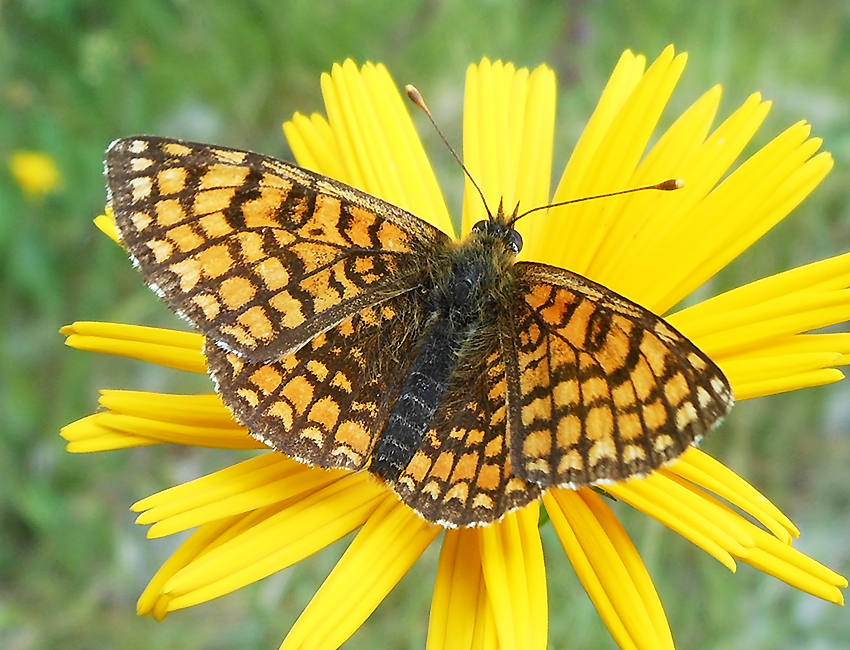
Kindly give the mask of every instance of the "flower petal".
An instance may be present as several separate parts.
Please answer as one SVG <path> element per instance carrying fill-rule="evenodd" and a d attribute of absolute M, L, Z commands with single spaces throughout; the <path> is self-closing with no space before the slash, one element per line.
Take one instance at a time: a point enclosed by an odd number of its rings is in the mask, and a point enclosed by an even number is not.
<path fill-rule="evenodd" d="M 547 643 L 548 611 L 546 596 L 546 584 L 541 541 L 538 529 L 539 515 L 539 503 L 533 503 L 527 507 L 505 516 L 501 522 L 478 529 L 482 568 L 488 595 L 496 623 L 500 649 L 507 650 L 514 648 L 545 648 Z"/>
<path fill-rule="evenodd" d="M 307 648 L 334 650 L 344 643 L 368 617 L 441 531 L 440 527 L 427 523 L 392 495 L 387 495 L 380 506 L 368 520 L 290 631 L 280 649 Z"/>
<path fill-rule="evenodd" d="M 464 103 L 464 162 L 469 172 L 482 189 L 487 202 L 485 207 L 470 180 L 466 179 L 462 220 L 462 232 L 467 234 L 473 224 L 488 217 L 487 209 L 495 213 L 500 202 L 504 202 L 505 209 L 509 212 L 519 203 L 526 210 L 549 202 L 549 181 L 551 174 L 555 105 L 555 80 L 553 71 L 542 65 L 532 72 L 524 68 L 518 70 L 512 65 L 485 59 L 478 65 L 471 65 L 467 72 Z M 533 235 L 535 218 L 531 217 L 518 223 L 520 231 L 529 241 L 538 241 Z M 525 256 L 534 254 L 526 251 Z"/>
<path fill-rule="evenodd" d="M 599 496 L 591 490 L 552 489 L 544 495 L 544 503 L 560 540 L 583 585 L 615 640 L 624 649 L 645 649 L 673 648 L 671 633 L 659 599 L 639 555 L 619 523 Z"/>
<path fill-rule="evenodd" d="M 109 409 L 81 419 L 62 428 L 60 433 L 68 442 L 68 451 L 75 453 L 85 453 L 131 447 L 168 443 L 217 448 L 242 449 L 266 449 L 265 445 L 248 435 L 247 431 L 235 422 L 217 395 L 177 395 L 117 390 L 103 390 L 99 402 L 100 406 Z"/>
<path fill-rule="evenodd" d="M 284 125 L 284 130 L 299 164 L 347 183 L 412 212 L 446 232 L 453 232 L 449 214 L 432 169 L 402 98 L 385 67 L 368 63 L 360 69 L 349 59 L 342 66 L 335 65 L 330 75 L 322 75 L 322 86 L 328 120 L 314 114 L 310 119 L 299 115 Z"/>
<path fill-rule="evenodd" d="M 206 363 L 202 352 L 203 338 L 200 334 L 149 327 L 103 322 L 79 321 L 61 328 L 60 332 L 67 337 L 65 345 L 83 350 L 118 355 L 150 362 L 163 366 L 202 374 L 206 374 Z"/>

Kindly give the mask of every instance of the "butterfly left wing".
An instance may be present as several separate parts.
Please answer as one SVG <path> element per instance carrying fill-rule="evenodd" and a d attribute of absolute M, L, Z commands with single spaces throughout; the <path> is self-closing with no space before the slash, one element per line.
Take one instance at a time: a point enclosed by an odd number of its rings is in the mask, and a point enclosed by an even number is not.
<path fill-rule="evenodd" d="M 354 313 L 416 287 L 419 277 L 418 251 L 449 241 L 444 233 L 406 211 L 342 183 L 267 156 L 216 146 L 148 136 L 138 136 L 115 141 L 106 152 L 106 171 L 110 200 L 122 242 L 152 287 L 176 311 L 214 341 L 248 360 L 273 360 L 295 350 Z"/>
<path fill-rule="evenodd" d="M 511 460 L 517 475 L 544 487 L 560 485 L 574 487 L 622 480 L 635 475 L 644 475 L 681 455 L 689 445 L 696 442 L 727 413 L 733 402 L 731 389 L 721 370 L 690 341 L 661 318 L 610 290 L 570 271 L 541 264 L 521 262 L 515 266 L 520 290 L 513 315 L 503 323 L 502 339 L 506 362 Z"/>

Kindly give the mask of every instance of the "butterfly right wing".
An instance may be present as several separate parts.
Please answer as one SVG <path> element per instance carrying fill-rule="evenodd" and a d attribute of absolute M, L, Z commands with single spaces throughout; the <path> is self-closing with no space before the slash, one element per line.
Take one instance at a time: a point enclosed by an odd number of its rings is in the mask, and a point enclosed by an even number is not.
<path fill-rule="evenodd" d="M 214 146 L 146 136 L 116 140 L 106 153 L 106 171 L 111 203 L 122 242 L 154 290 L 175 310 L 217 343 L 251 361 L 273 360 L 293 351 L 356 312 L 413 288 L 419 280 L 416 250 L 447 243 L 448 236 L 422 220 L 382 200 L 310 171 L 258 154 Z"/>
<path fill-rule="evenodd" d="M 506 362 L 511 459 L 517 475 L 544 487 L 553 486 L 578 487 L 644 475 L 681 455 L 689 445 L 696 442 L 727 413 L 733 402 L 731 387 L 720 369 L 688 339 L 656 315 L 603 286 L 563 269 L 529 262 L 515 264 L 520 290 L 512 316 L 503 323 L 503 346 Z"/>

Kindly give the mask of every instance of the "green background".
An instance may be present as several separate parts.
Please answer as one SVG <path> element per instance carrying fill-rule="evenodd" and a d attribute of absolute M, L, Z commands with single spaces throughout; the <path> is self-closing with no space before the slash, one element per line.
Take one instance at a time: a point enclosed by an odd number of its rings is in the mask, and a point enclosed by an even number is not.
<path fill-rule="evenodd" d="M 288 157 L 280 126 L 293 112 L 322 110 L 318 75 L 346 57 L 385 62 L 398 83 L 414 82 L 425 94 L 451 141 L 459 142 L 464 68 L 484 55 L 530 66 L 545 62 L 555 69 L 560 83 L 555 168 L 559 172 L 621 51 L 628 48 L 653 58 L 671 42 L 691 60 L 665 118 L 666 124 L 715 82 L 725 87 L 721 119 L 757 89 L 775 103 L 755 143 L 759 145 L 798 119 L 808 119 L 835 157 L 837 167 L 813 196 L 782 224 L 721 274 L 715 286 L 721 289 L 850 248 L 850 3 L 752 0 L 699 3 L 652 0 L 647 2 L 398 0 L 201 2 L 193 0 L 114 3 L 74 0 L 0 2 L 0 477 L 0 646 L 6 650 L 108 648 L 275 648 L 341 553 L 343 545 L 225 598 L 170 616 L 163 624 L 135 616 L 135 599 L 177 541 L 147 541 L 127 508 L 133 501 L 245 457 L 225 452 L 165 447 L 87 455 L 67 454 L 58 427 L 93 411 L 101 386 L 181 391 L 209 390 L 206 380 L 143 364 L 65 349 L 58 328 L 79 318 L 183 327 L 145 287 L 120 250 L 90 224 L 104 204 L 101 153 L 114 138 L 143 132 L 204 140 Z M 789 514 L 804 531 L 797 547 L 844 574 L 850 573 L 850 402 L 846 383 L 742 403 L 703 447 L 753 482 Z M 679 648 L 845 648 L 850 637 L 850 619 L 844 610 L 799 592 L 742 564 L 735 576 L 692 545 L 622 504 L 614 504 L 640 549 L 660 592 Z M 435 544 L 349 643 L 350 648 L 423 648 L 437 553 Z M 543 528 L 550 588 L 550 648 L 615 648 L 573 573 L 549 526 Z M 55 158 L 64 179 L 60 190 L 38 201 L 24 196 L 9 173 L 8 158 L 15 149 L 40 149 Z M 429 129 L 417 118 L 455 213 L 462 178 Z"/>

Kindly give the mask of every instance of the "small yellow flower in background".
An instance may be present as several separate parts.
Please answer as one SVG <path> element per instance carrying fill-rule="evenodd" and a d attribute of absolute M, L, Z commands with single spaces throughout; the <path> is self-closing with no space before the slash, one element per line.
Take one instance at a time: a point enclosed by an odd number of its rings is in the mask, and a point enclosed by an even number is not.
<path fill-rule="evenodd" d="M 684 178 L 686 187 L 672 194 L 649 192 L 555 208 L 518 222 L 526 244 L 521 257 L 569 268 L 607 286 L 658 313 L 667 312 L 781 220 L 828 174 L 833 162 L 802 122 L 790 127 L 732 173 L 727 172 L 765 118 L 770 106 L 755 94 L 718 127 L 711 128 L 722 91 L 716 86 L 700 98 L 662 136 L 653 138 L 657 122 L 686 64 L 670 47 L 647 69 L 645 58 L 626 51 L 620 59 L 553 195 L 550 186 L 556 91 L 553 72 L 542 66 L 532 71 L 487 61 L 468 69 L 464 115 L 464 158 L 490 204 L 529 207 L 643 185 L 672 177 Z M 367 473 L 307 467 L 274 451 L 143 499 L 132 507 L 153 538 L 196 529 L 152 579 L 138 603 L 139 613 L 162 618 L 171 612 L 219 597 L 298 562 L 356 529 L 360 531 L 285 639 L 282 648 L 337 648 L 355 631 L 443 529 L 424 521 Z M 668 321 L 712 357 L 730 379 L 737 401 L 837 381 L 850 353 L 850 333 L 810 334 L 806 332 L 850 319 L 850 253 L 762 279 L 667 316 Z M 733 571 L 740 560 L 820 598 L 842 605 L 847 580 L 792 548 L 799 531 L 766 497 L 718 461 L 692 447 L 677 461 L 645 478 L 605 486 L 606 491 L 678 532 Z M 452 233 L 449 213 L 399 92 L 382 65 L 357 68 L 350 60 L 321 79 L 328 117 L 297 115 L 283 127 L 299 164 L 382 197 Z M 427 648 L 546 648 L 549 605 L 539 530 L 540 503 L 534 503 L 487 527 L 445 530 L 434 589 Z M 655 588 L 636 550 L 604 499 L 591 489 L 550 489 L 541 500 L 568 558 L 614 638 L 622 648 L 673 648 L 672 635 Z M 72 453 L 166 443 L 245 449 L 265 448 L 234 421 L 216 394 L 176 395 L 110 390 L 101 392 L 101 411 L 62 429 Z M 206 372 L 201 335 L 119 324 L 80 322 L 62 329 L 71 347 L 127 356 L 193 372 Z M 486 216 L 478 194 L 467 185 L 461 233 Z M 115 238 L 115 228 L 109 214 L 96 220 L 99 227 Z"/>
<path fill-rule="evenodd" d="M 13 153 L 9 162 L 10 169 L 15 180 L 24 192 L 31 197 L 38 198 L 50 193 L 59 187 L 61 183 L 61 176 L 55 162 L 51 156 L 42 152 L 21 150 Z"/>

